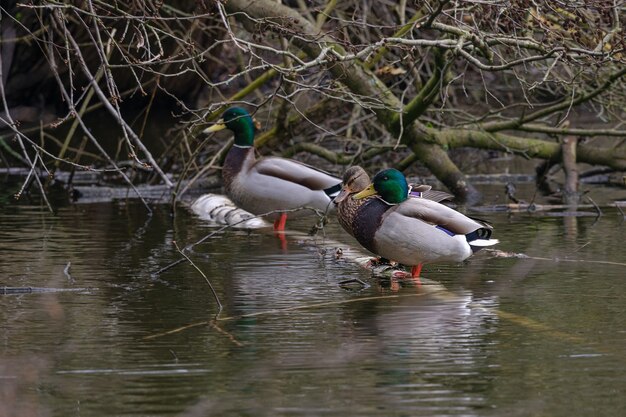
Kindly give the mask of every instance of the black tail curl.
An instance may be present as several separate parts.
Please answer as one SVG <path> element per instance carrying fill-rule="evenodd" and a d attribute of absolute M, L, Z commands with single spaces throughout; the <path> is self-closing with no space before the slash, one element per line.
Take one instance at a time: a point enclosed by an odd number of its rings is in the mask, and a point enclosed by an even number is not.
<path fill-rule="evenodd" d="M 327 188 L 323 190 L 331 199 L 336 197 L 339 193 L 342 187 L 342 183 L 339 183 L 331 187 Z"/>

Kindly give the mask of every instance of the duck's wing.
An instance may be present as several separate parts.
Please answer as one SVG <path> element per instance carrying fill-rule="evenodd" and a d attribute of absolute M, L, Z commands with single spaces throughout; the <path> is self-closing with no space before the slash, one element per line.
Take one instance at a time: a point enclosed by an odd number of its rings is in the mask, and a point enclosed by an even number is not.
<path fill-rule="evenodd" d="M 442 191 L 432 190 L 431 186 L 423 184 L 415 185 L 417 184 L 411 184 L 411 190 L 408 196 L 415 198 L 423 198 L 437 202 L 454 199 L 454 195 Z"/>
<path fill-rule="evenodd" d="M 420 193 L 428 191 L 432 189 L 432 186 L 424 184 L 416 184 L 412 183 L 408 185 L 410 185 L 411 189 L 412 192 L 416 192 Z"/>
<path fill-rule="evenodd" d="M 313 190 L 326 190 L 335 188 L 337 193 L 341 187 L 341 180 L 323 171 L 311 166 L 293 160 L 275 157 L 268 157 L 258 160 L 252 169 L 259 174 L 277 178 L 297 184 Z"/>
<path fill-rule="evenodd" d="M 487 223 L 470 218 L 455 210 L 437 202 L 423 198 L 410 198 L 395 207 L 393 211 L 404 216 L 413 218 L 434 225 L 439 226 L 444 229 L 455 234 L 467 234 L 482 228 L 491 229 L 492 227 Z"/>

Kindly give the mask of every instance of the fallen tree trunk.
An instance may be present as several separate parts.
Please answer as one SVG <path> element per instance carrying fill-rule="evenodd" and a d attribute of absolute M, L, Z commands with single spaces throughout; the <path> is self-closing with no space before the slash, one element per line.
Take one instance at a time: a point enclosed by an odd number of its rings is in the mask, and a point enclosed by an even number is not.
<path fill-rule="evenodd" d="M 435 175 L 460 199 L 474 204 L 481 199 L 481 195 L 469 182 L 465 176 L 440 146 L 434 146 L 425 142 L 421 133 L 427 128 L 417 121 L 402 129 L 398 122 L 397 113 L 402 112 L 404 107 L 402 103 L 375 74 L 358 60 L 343 61 L 339 60 L 327 66 L 330 73 L 353 93 L 372 100 L 369 107 L 376 115 L 380 123 L 393 135 L 398 137 L 415 152 L 422 163 Z M 321 34 L 319 30 L 296 11 L 278 3 L 267 0 L 258 0 L 252 3 L 246 0 L 230 0 L 224 6 L 229 13 L 236 13 L 236 16 L 252 34 L 261 28 L 284 34 L 286 29 L 298 34 L 292 40 L 294 44 L 308 55 L 311 59 L 315 59 L 329 52 L 324 52 L 321 45 L 345 55 L 344 49 L 330 38 Z"/>
<path fill-rule="evenodd" d="M 539 158 L 553 160 L 561 160 L 561 147 L 558 143 L 537 139 L 525 138 L 504 134 L 465 129 L 448 129 L 440 131 L 433 129 L 428 129 L 425 140 L 449 148 L 472 147 L 476 148 L 503 151 L 520 154 L 530 158 Z M 626 170 L 626 152 L 622 149 L 602 148 L 589 144 L 578 144 L 576 157 L 577 161 L 597 165 L 603 165 L 618 170 Z"/>
<path fill-rule="evenodd" d="M 271 0 L 258 0 L 251 2 L 244 0 L 230 0 L 222 7 L 241 21 L 250 33 L 270 31 L 291 37 L 293 44 L 306 53 L 311 60 L 311 66 L 324 62 L 332 76 L 348 88 L 357 102 L 373 112 L 388 132 L 413 151 L 417 158 L 447 187 L 459 198 L 470 203 L 479 202 L 480 195 L 446 153 L 450 148 L 469 147 L 506 151 L 546 159 L 561 159 L 561 152 L 559 144 L 537 139 L 528 139 L 495 132 L 495 130 L 516 129 L 528 122 L 532 122 L 570 105 L 589 101 L 623 78 L 625 70 L 616 71 L 595 89 L 579 96 L 573 101 L 565 100 L 531 114 L 519 121 L 490 125 L 490 132 L 481 128 L 469 129 L 446 128 L 439 130 L 428 126 L 417 120 L 428 107 L 448 76 L 446 57 L 440 54 L 436 59 L 436 70 L 417 96 L 406 105 L 383 83 L 360 57 L 346 52 L 340 44 L 322 32 L 295 10 Z M 621 170 L 626 169 L 626 155 L 623 149 L 601 149 L 586 144 L 578 147 L 578 161 L 607 166 Z"/>

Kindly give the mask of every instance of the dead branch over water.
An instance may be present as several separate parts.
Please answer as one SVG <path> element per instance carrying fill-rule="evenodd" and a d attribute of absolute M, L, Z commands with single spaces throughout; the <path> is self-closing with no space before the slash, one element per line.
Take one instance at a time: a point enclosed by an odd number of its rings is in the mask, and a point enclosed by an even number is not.
<path fill-rule="evenodd" d="M 176 249 L 180 255 L 192 265 L 204 279 L 208 285 L 213 295 L 218 307 L 218 311 L 216 314 L 216 318 L 222 310 L 223 306 L 211 282 L 210 281 L 201 269 L 197 267 L 193 261 L 180 249 L 176 241 L 173 241 L 174 246 L 175 245 Z"/>
<path fill-rule="evenodd" d="M 339 173 L 345 165 L 359 163 L 373 170 L 393 164 L 407 171 L 426 168 L 460 198 L 473 202 L 481 198 L 455 160 L 452 150 L 469 147 L 560 162 L 563 138 L 578 137 L 574 161 L 626 170 L 626 131 L 623 127 L 626 90 L 624 6 L 615 1 L 591 2 L 516 1 L 502 2 L 429 0 L 420 2 L 384 2 L 367 9 L 362 2 L 325 0 L 280 3 L 271 0 L 194 2 L 105 2 L 90 0 L 70 4 L 47 1 L 32 4 L 9 1 L 0 6 L 0 96 L 0 161 L 7 166 L 26 166 L 31 171 L 22 188 L 26 191 L 33 181 L 45 197 L 46 185 L 37 174 L 56 170 L 92 170 L 110 176 L 142 197 L 138 184 L 161 183 L 177 194 L 187 191 L 173 184 L 218 174 L 226 142 L 200 136 L 201 129 L 231 104 L 246 105 L 263 126 L 256 143 L 261 152 L 294 155 Z M 106 129 L 91 115 L 100 112 L 110 119 Z"/>

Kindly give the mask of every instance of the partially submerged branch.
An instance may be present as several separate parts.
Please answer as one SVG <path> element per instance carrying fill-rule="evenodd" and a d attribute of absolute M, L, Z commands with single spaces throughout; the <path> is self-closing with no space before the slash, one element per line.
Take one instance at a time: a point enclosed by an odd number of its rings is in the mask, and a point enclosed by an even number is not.
<path fill-rule="evenodd" d="M 500 133 L 493 133 L 466 129 L 448 129 L 440 131 L 428 128 L 427 139 L 442 146 L 453 148 L 470 147 L 515 153 L 528 158 L 537 158 L 553 160 L 561 160 L 561 149 L 559 144 L 542 140 L 526 138 Z M 598 147 L 591 144 L 580 144 L 577 149 L 577 161 L 597 165 L 604 165 L 619 170 L 626 170 L 626 149 L 607 149 Z"/>
<path fill-rule="evenodd" d="M 223 308 L 222 304 L 219 299 L 218 295 L 210 281 L 201 269 L 196 266 L 193 262 L 179 247 L 176 241 L 173 241 L 174 246 L 175 245 L 176 249 L 180 255 L 192 265 L 201 275 L 207 283 L 211 291 L 218 306 L 218 311 L 215 316 L 218 317 Z"/>

